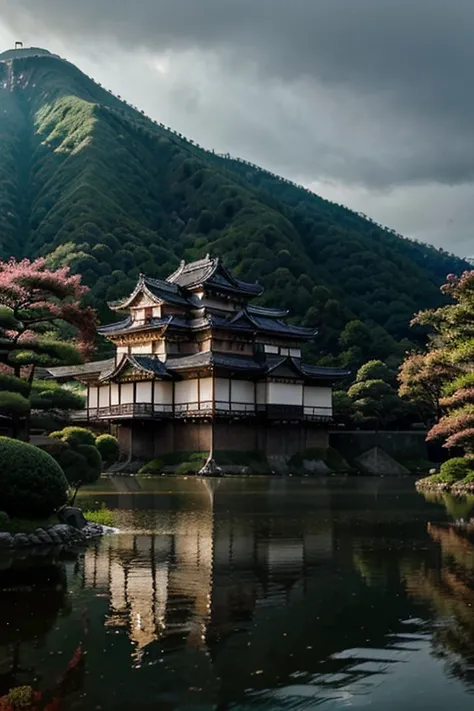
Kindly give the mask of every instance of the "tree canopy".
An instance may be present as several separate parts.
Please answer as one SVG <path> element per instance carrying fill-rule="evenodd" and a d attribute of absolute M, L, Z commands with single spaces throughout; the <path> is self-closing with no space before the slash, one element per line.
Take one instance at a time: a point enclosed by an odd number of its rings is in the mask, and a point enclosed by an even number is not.
<path fill-rule="evenodd" d="M 15 261 L 12 257 L 8 262 L 0 262 L 0 413 L 12 418 L 14 434 L 18 435 L 18 421 L 23 418 L 29 423 L 30 413 L 46 413 L 55 420 L 60 419 L 60 413 L 72 409 L 79 409 L 84 401 L 79 394 L 55 383 L 35 380 L 37 368 L 82 363 L 85 356 L 91 355 L 94 347 L 96 318 L 92 309 L 81 304 L 81 299 L 89 290 L 82 285 L 80 276 L 70 274 L 69 266 L 52 270 L 48 268 L 44 259 Z"/>

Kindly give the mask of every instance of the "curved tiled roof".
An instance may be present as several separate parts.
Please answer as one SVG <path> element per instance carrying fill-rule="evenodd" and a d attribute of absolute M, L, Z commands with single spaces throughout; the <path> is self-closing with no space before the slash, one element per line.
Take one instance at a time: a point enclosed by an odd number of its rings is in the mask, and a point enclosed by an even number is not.
<path fill-rule="evenodd" d="M 177 284 L 182 287 L 187 288 L 193 288 L 203 284 L 214 285 L 219 288 L 237 293 L 244 293 L 250 296 L 257 296 L 263 293 L 263 287 L 255 283 L 250 283 L 239 280 L 227 269 L 218 258 L 212 258 L 208 255 L 203 259 L 189 263 L 182 261 L 178 269 L 166 279 L 171 283 Z"/>
<path fill-rule="evenodd" d="M 273 318 L 284 318 L 289 315 L 289 311 L 284 309 L 276 309 L 267 307 L 263 307 L 251 305 L 247 305 L 246 309 L 249 314 L 256 316 L 261 316 Z"/>
<path fill-rule="evenodd" d="M 167 378 L 171 377 L 164 363 L 155 356 L 149 355 L 129 355 L 122 358 L 119 364 L 107 370 L 102 372 L 100 378 L 101 381 L 111 380 L 120 374 L 125 368 L 130 367 L 152 375 Z"/>
<path fill-rule="evenodd" d="M 147 295 L 158 303 L 163 302 L 173 305 L 182 307 L 186 309 L 199 307 L 199 300 L 192 294 L 187 295 L 177 284 L 173 284 L 167 281 L 150 278 L 142 274 L 140 277 L 134 290 L 130 295 L 121 300 L 108 303 L 110 309 L 119 311 L 128 308 L 139 294 L 143 293 Z"/>
<path fill-rule="evenodd" d="M 76 378 L 76 377 L 99 374 L 115 363 L 114 357 L 106 360 L 94 361 L 74 366 L 64 366 L 45 368 L 48 374 L 55 379 Z"/>

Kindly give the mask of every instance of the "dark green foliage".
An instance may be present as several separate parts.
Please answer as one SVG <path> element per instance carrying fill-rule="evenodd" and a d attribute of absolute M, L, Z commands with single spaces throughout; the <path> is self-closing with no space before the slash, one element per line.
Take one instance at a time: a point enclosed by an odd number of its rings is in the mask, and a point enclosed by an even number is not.
<path fill-rule="evenodd" d="M 41 447 L 52 455 L 61 466 L 70 485 L 76 489 L 84 485 L 95 483 L 102 473 L 102 459 L 99 451 L 95 445 L 95 435 L 89 430 L 78 427 L 66 427 L 61 431 L 50 434 L 51 442 Z"/>
<path fill-rule="evenodd" d="M 96 437 L 95 444 L 101 456 L 103 462 L 105 466 L 110 466 L 118 460 L 119 456 L 119 446 L 117 438 L 107 434 Z"/>
<path fill-rule="evenodd" d="M 0 391 L 0 414 L 7 416 L 26 416 L 30 409 L 29 400 L 19 393 L 16 392 Z"/>
<path fill-rule="evenodd" d="M 86 466 L 86 462 L 83 456 L 68 444 L 64 442 L 57 441 L 42 445 L 40 448 L 49 453 L 57 462 L 61 467 L 64 472 L 68 482 L 71 486 L 75 486 L 77 482 L 81 482 L 85 472 Z"/>
<path fill-rule="evenodd" d="M 35 426 L 45 431 L 49 431 L 63 425 L 67 420 L 68 412 L 75 410 L 80 410 L 84 407 L 85 399 L 82 394 L 68 387 L 64 387 L 53 381 L 34 381 L 31 388 L 30 401 L 33 412 L 31 427 Z"/>
<path fill-rule="evenodd" d="M 360 367 L 357 373 L 356 381 L 359 382 L 370 380 L 381 380 L 387 383 L 395 382 L 395 373 L 388 368 L 385 363 L 384 363 L 379 360 L 371 360 Z"/>
<path fill-rule="evenodd" d="M 88 484 L 93 484 L 100 477 L 102 470 L 102 461 L 100 453 L 94 445 L 78 445 L 76 448 L 76 452 L 83 457 L 86 463 L 85 472 L 81 478 L 81 485 Z"/>
<path fill-rule="evenodd" d="M 76 447 L 80 445 L 88 445 L 93 447 L 95 444 L 95 438 L 93 433 L 89 429 L 73 426 L 69 426 L 60 431 L 51 433 L 50 438 L 58 439 L 68 444 L 73 447 Z"/>
<path fill-rule="evenodd" d="M 471 473 L 473 469 L 473 465 L 472 461 L 464 457 L 455 457 L 443 463 L 440 468 L 439 476 L 440 480 L 446 483 L 450 483 L 462 480 Z"/>
<path fill-rule="evenodd" d="M 346 418 L 349 414 L 356 425 L 367 427 L 389 427 L 406 420 L 410 418 L 411 407 L 400 398 L 395 387 L 395 374 L 382 361 L 372 360 L 360 367 L 356 375 L 356 379 L 349 389 L 347 394 L 352 403 L 352 413 L 348 409 L 348 402 L 338 395 L 339 403 L 336 399 L 336 405 L 346 407 Z"/>
<path fill-rule="evenodd" d="M 270 474 L 271 470 L 266 456 L 261 452 L 255 451 L 220 450 L 215 452 L 214 460 L 219 467 L 228 466 L 233 466 L 243 468 L 249 468 L 253 474 L 262 475 Z"/>
<path fill-rule="evenodd" d="M 346 391 L 335 391 L 333 394 L 333 413 L 337 421 L 349 423 L 354 413 L 353 401 Z"/>
<path fill-rule="evenodd" d="M 222 256 L 241 279 L 258 280 L 267 288 L 262 302 L 289 308 L 295 321 L 320 328 L 320 336 L 307 355 L 330 364 L 342 348 L 341 362 L 359 365 L 373 357 L 402 359 L 406 346 L 401 339 L 418 339 L 421 331 L 410 332 L 408 325 L 414 311 L 440 303 L 439 286 L 446 273 L 467 269 L 466 263 L 444 252 L 405 239 L 342 206 L 324 200 L 254 166 L 207 152 L 140 114 L 97 85 L 71 65 L 49 56 L 14 59 L 10 68 L 0 63 L 0 83 L 5 80 L 7 89 L 0 92 L 0 258 L 19 252 L 32 256 L 47 255 L 52 266 L 69 264 L 92 289 L 88 301 L 99 309 L 102 319 L 114 318 L 104 304 L 132 290 L 141 270 L 159 278 L 171 273 L 181 258 L 196 259 L 208 252 Z"/>
<path fill-rule="evenodd" d="M 161 460 L 155 459 L 142 466 L 138 472 L 138 475 L 151 475 L 160 474 L 163 470 L 163 463 Z"/>
<path fill-rule="evenodd" d="M 4 373 L 0 373 L 0 392 L 6 391 L 19 393 L 24 397 L 29 397 L 30 388 L 29 384 L 26 380 L 10 375 Z"/>
<path fill-rule="evenodd" d="M 67 481 L 61 468 L 54 459 L 41 449 L 25 443 L 0 436 L 0 508 L 9 515 L 30 518 L 39 518 L 49 516 L 66 502 L 67 496 Z"/>
<path fill-rule="evenodd" d="M 194 456 L 188 461 L 183 462 L 176 468 L 175 473 L 179 475 L 196 474 L 201 470 L 205 463 L 207 459 L 207 454 L 203 453 L 199 453 Z"/>

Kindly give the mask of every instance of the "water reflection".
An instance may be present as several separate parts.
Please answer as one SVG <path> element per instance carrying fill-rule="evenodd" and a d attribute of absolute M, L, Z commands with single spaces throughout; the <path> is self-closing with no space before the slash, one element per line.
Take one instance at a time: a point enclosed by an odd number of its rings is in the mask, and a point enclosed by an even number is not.
<path fill-rule="evenodd" d="M 412 480 L 227 479 L 209 481 L 189 478 L 128 484 L 118 481 L 119 491 L 94 495 L 87 504 L 100 499 L 117 509 L 117 524 L 123 532 L 92 545 L 76 561 L 62 562 L 63 592 L 48 602 L 55 611 L 49 612 L 41 596 L 9 610 L 9 619 L 41 617 L 44 628 L 29 633 L 18 623 L 12 633 L 0 625 L 0 651 L 20 643 L 24 661 L 47 683 L 54 671 L 58 653 L 68 658 L 81 638 L 87 653 L 83 685 L 66 698 L 64 708 L 82 711 L 99 707 L 109 709 L 312 709 L 322 704 L 330 710 L 352 705 L 377 708 L 443 709 L 450 703 L 462 711 L 473 705 L 470 689 L 474 642 L 471 613 L 474 558 L 469 529 L 448 526 L 445 501 L 427 501 L 415 492 Z"/>

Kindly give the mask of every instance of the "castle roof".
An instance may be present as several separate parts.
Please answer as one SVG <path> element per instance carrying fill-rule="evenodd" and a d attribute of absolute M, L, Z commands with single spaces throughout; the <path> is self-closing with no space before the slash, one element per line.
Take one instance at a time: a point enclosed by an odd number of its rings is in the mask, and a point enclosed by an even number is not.
<path fill-rule="evenodd" d="M 113 302 L 109 302 L 109 306 L 112 310 L 121 311 L 125 310 L 133 304 L 138 295 L 144 294 L 157 304 L 162 302 L 185 309 L 198 308 L 202 305 L 199 300 L 194 294 L 188 293 L 177 284 L 173 284 L 167 281 L 151 278 L 141 274 L 134 290 L 131 294 L 123 299 Z"/>
<path fill-rule="evenodd" d="M 250 377 L 259 379 L 268 376 L 277 377 L 296 376 L 307 381 L 326 382 L 331 383 L 346 377 L 351 371 L 341 369 L 307 365 L 297 358 L 277 355 L 266 355 L 265 358 L 205 351 L 194 354 L 168 357 L 165 362 L 153 355 L 125 355 L 117 365 L 114 359 L 97 361 L 80 366 L 53 368 L 48 369 L 49 374 L 56 379 L 75 377 L 79 379 L 93 377 L 101 382 L 112 381 L 129 369 L 159 379 L 174 379 L 186 371 L 205 368 L 210 368 L 236 373 L 246 374 Z"/>
<path fill-rule="evenodd" d="M 166 279 L 169 282 L 191 290 L 204 285 L 214 287 L 217 289 L 226 291 L 251 297 L 260 296 L 263 292 L 263 287 L 256 283 L 245 282 L 238 279 L 224 266 L 219 258 L 211 258 L 208 254 L 205 258 L 194 262 L 186 263 L 182 261 L 178 269 Z"/>

